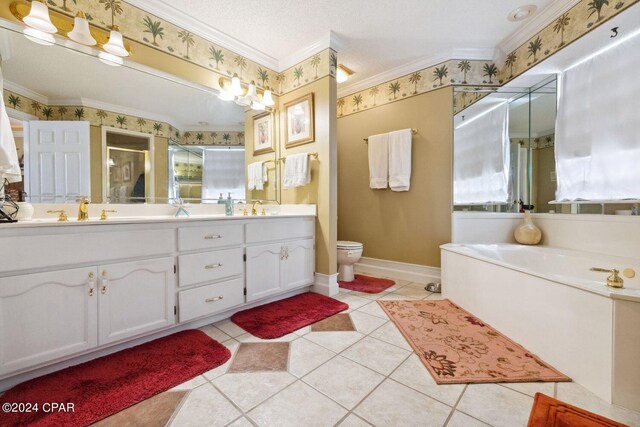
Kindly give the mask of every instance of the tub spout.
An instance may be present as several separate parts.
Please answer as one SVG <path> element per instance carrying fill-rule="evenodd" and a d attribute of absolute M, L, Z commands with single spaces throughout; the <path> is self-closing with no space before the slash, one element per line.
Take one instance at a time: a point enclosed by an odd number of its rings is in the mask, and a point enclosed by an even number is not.
<path fill-rule="evenodd" d="M 599 272 L 612 273 L 607 279 L 607 286 L 615 288 L 624 288 L 624 281 L 619 275 L 619 270 L 615 269 L 606 269 L 602 268 L 592 267 L 589 271 Z"/>

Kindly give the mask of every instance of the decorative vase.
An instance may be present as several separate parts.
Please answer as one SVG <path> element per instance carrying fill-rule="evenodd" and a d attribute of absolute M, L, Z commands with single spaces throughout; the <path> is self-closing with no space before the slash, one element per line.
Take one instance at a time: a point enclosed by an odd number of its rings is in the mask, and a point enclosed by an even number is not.
<path fill-rule="evenodd" d="M 31 221 L 34 213 L 34 208 L 32 204 L 27 202 L 17 202 L 19 208 L 16 217 L 17 221 Z"/>
<path fill-rule="evenodd" d="M 521 244 L 530 245 L 534 245 L 538 244 L 541 240 L 542 234 L 541 230 L 533 223 L 531 218 L 530 211 L 525 210 L 524 217 L 524 223 L 520 225 L 515 229 L 514 236 L 516 241 Z"/>

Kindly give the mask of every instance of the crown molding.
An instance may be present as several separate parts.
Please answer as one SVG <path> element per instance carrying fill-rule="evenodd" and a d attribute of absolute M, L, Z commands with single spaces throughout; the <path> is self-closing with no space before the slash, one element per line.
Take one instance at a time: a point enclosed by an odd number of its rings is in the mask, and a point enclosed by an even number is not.
<path fill-rule="evenodd" d="M 277 70 L 279 65 L 277 59 L 225 33 L 214 28 L 210 25 L 198 20 L 191 16 L 175 8 L 163 0 L 125 0 L 130 4 L 189 31 L 213 43 L 221 46 L 245 57 L 250 60 L 273 70 Z"/>
<path fill-rule="evenodd" d="M 344 43 L 337 34 L 330 30 L 329 33 L 308 46 L 290 55 L 279 62 L 279 67 L 278 72 L 282 72 L 309 58 L 319 52 L 328 48 L 338 52 L 344 48 Z"/>
<path fill-rule="evenodd" d="M 128 107 L 114 104 L 107 103 L 87 98 L 49 98 L 49 105 L 60 106 L 79 106 L 99 109 L 111 112 L 153 120 L 155 121 L 167 123 L 179 130 L 183 128 L 182 123 L 176 123 L 174 119 L 170 117 Z"/>
<path fill-rule="evenodd" d="M 244 126 L 235 125 L 229 126 L 219 125 L 213 126 L 209 126 L 205 125 L 201 126 L 185 126 L 183 132 L 188 132 L 186 131 L 193 132 L 244 132 L 245 130 Z"/>
<path fill-rule="evenodd" d="M 559 16 L 567 11 L 580 2 L 582 0 L 558 0 L 550 2 L 548 6 L 534 14 L 534 16 L 500 42 L 497 47 L 495 56 L 492 57 L 500 69 L 502 67 L 507 55 L 525 43 L 532 37 L 551 23 Z"/>
<path fill-rule="evenodd" d="M 8 90 L 19 94 L 20 95 L 27 97 L 47 106 L 49 102 L 48 97 L 25 87 L 5 79 L 3 87 Z"/>

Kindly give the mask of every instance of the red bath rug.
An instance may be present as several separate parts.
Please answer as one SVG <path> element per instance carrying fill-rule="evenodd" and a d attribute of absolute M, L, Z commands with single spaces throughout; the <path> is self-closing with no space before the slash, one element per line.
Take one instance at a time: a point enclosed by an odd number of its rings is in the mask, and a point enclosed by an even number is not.
<path fill-rule="evenodd" d="M 6 411 L 0 415 L 0 426 L 86 426 L 169 389 L 225 363 L 232 356 L 228 349 L 199 330 L 186 330 L 137 346 L 31 380 L 16 386 L 0 397 L 1 408 L 31 409 L 31 413 Z M 63 404 L 66 411 L 53 407 L 53 404 Z"/>
<path fill-rule="evenodd" d="M 446 300 L 394 301 L 377 301 L 407 340 L 438 384 L 525 382 L 543 381 L 548 382 L 572 381 L 567 377 L 521 346 L 500 333 L 490 326 L 450 301 Z"/>
<path fill-rule="evenodd" d="M 558 400 L 540 393 L 536 393 L 532 409 L 528 423 L 528 427 L 566 427 L 570 426 L 589 427 L 628 427 L 628 426 Z"/>
<path fill-rule="evenodd" d="M 355 275 L 355 280 L 350 282 L 339 281 L 339 287 L 361 292 L 374 294 L 382 292 L 390 287 L 394 286 L 395 282 L 392 280 L 378 278 L 361 275 Z"/>
<path fill-rule="evenodd" d="M 235 313 L 231 318 L 234 323 L 253 335 L 263 339 L 270 339 L 277 338 L 324 319 L 349 308 L 348 305 L 335 299 L 315 293 L 309 292 Z"/>

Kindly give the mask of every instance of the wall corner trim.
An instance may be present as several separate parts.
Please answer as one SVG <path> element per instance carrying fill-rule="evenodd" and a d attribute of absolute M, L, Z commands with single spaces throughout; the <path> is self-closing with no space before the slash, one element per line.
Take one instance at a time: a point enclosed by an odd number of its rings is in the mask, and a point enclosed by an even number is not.
<path fill-rule="evenodd" d="M 360 261 L 354 265 L 356 272 L 364 274 L 370 274 L 378 276 L 385 276 L 403 280 L 407 280 L 415 283 L 426 284 L 433 282 L 439 282 L 441 273 L 439 267 L 434 267 L 372 258 L 362 257 Z"/>
<path fill-rule="evenodd" d="M 327 296 L 334 296 L 338 294 L 339 288 L 337 279 L 338 275 L 337 273 L 329 275 L 322 274 L 315 272 L 315 279 L 314 283 L 312 287 L 312 292 L 318 293 Z"/>

